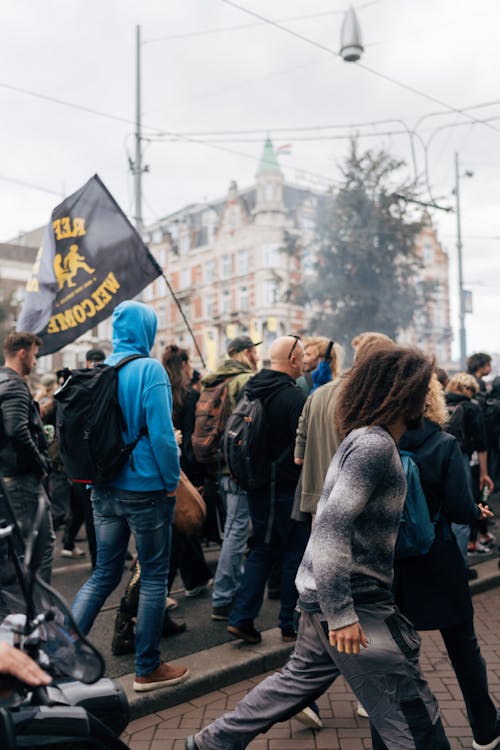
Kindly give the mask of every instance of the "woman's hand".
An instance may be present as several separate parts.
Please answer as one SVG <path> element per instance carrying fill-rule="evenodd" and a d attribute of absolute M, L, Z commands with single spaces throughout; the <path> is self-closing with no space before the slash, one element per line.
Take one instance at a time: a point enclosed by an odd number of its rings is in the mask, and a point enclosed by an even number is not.
<path fill-rule="evenodd" d="M 178 446 L 181 446 L 183 438 L 182 433 L 180 429 L 174 429 L 175 438 Z"/>
<path fill-rule="evenodd" d="M 360 646 L 367 649 L 368 643 L 363 630 L 358 622 L 340 629 L 334 630 L 329 630 L 329 641 L 331 646 L 337 649 L 338 653 L 355 654 L 359 654 L 360 650 Z"/>
<path fill-rule="evenodd" d="M 488 505 L 485 505 L 479 502 L 478 507 L 480 508 L 481 512 L 481 519 L 491 518 L 495 515 L 494 514 L 490 509 Z"/>

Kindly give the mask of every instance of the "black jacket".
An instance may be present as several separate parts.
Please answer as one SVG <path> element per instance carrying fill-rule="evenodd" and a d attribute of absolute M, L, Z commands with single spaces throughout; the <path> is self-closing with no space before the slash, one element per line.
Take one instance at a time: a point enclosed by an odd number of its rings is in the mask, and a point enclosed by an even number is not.
<path fill-rule="evenodd" d="M 29 474 L 41 479 L 48 471 L 50 463 L 43 425 L 39 412 L 38 406 L 33 399 L 25 382 L 15 371 L 7 367 L 0 367 L 0 472 L 3 476 L 12 477 Z"/>
<path fill-rule="evenodd" d="M 473 500 L 467 475 L 468 468 L 456 439 L 428 420 L 424 420 L 424 428 L 406 432 L 399 444 L 400 449 L 413 452 L 418 465 L 422 485 L 432 518 L 439 511 L 440 517 L 436 527 L 436 537 L 429 554 L 395 561 L 394 591 L 396 602 L 402 611 L 414 624 L 417 629 L 440 629 L 464 623 L 472 617 L 473 611 L 464 560 L 451 530 L 450 522 L 469 523 L 480 517 L 480 510 Z"/>
<path fill-rule="evenodd" d="M 259 398 L 266 404 L 268 421 L 270 433 L 269 438 L 269 443 L 271 447 L 271 460 L 277 460 L 289 447 L 289 452 L 280 463 L 277 476 L 277 489 L 294 491 L 300 474 L 300 467 L 296 466 L 293 459 L 293 453 L 298 422 L 307 396 L 289 375 L 269 369 L 261 369 L 247 384 L 244 389 L 250 398 Z"/>
<path fill-rule="evenodd" d="M 474 451 L 481 452 L 487 450 L 487 444 L 484 420 L 481 408 L 477 402 L 462 394 L 446 393 L 446 401 L 447 405 L 461 405 L 463 412 L 463 424 L 465 435 L 465 445 L 461 446 L 463 451 L 470 457 Z"/>

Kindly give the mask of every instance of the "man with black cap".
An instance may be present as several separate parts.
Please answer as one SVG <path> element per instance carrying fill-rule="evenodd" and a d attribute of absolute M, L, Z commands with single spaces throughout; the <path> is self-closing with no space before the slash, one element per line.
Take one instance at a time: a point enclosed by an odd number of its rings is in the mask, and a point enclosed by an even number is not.
<path fill-rule="evenodd" d="M 219 482 L 219 490 L 226 509 L 226 517 L 224 531 L 224 538 L 214 579 L 212 620 L 227 620 L 241 580 L 243 555 L 247 543 L 249 526 L 249 515 L 247 495 L 229 475 L 225 466 L 220 466 L 221 475 Z M 229 405 L 232 412 L 242 391 L 249 379 L 256 374 L 258 363 L 258 356 L 256 348 L 261 342 L 253 342 L 249 336 L 241 335 L 230 340 L 227 347 L 228 356 L 215 372 L 204 377 L 201 382 L 204 388 L 215 386 L 223 380 L 227 381 Z"/>
<path fill-rule="evenodd" d="M 87 351 L 86 356 L 86 368 L 93 368 L 98 364 L 103 363 L 106 357 L 105 353 L 102 349 L 94 348 Z"/>

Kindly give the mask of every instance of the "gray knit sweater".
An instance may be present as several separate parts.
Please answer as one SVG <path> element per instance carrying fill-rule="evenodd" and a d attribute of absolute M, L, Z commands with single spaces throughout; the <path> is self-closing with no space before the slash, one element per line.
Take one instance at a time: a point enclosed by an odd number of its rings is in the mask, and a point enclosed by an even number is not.
<path fill-rule="evenodd" d="M 340 445 L 330 465 L 319 504 L 316 521 L 296 578 L 296 584 L 301 605 L 306 609 L 320 608 L 327 620 L 330 629 L 338 629 L 357 622 L 355 602 L 376 599 L 378 594 L 389 593 L 392 581 L 394 548 L 406 492 L 406 480 L 397 446 L 389 433 L 383 427 L 371 426 L 353 430 Z"/>

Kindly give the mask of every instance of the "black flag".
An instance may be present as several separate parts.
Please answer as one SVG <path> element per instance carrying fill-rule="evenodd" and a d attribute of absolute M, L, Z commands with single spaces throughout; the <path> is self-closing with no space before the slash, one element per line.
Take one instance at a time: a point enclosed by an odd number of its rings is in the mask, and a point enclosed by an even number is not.
<path fill-rule="evenodd" d="M 121 301 L 132 298 L 161 274 L 161 270 L 145 244 L 97 175 L 95 175 L 80 189 L 54 209 L 26 288 L 26 295 L 16 329 L 36 333 L 42 338 L 41 355 L 57 351 L 111 315 L 114 309 Z"/>

